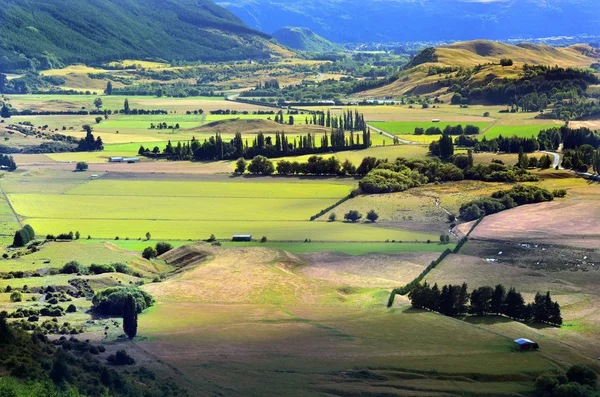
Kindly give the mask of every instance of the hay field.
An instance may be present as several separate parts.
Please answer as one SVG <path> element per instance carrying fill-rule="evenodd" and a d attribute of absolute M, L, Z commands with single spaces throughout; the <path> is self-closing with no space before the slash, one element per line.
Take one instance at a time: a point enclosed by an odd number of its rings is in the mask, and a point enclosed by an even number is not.
<path fill-rule="evenodd" d="M 158 239 L 188 240 L 206 239 L 212 234 L 222 239 L 229 239 L 234 234 L 252 233 L 258 239 L 265 235 L 271 240 L 298 241 L 309 239 L 317 241 L 381 241 L 392 240 L 424 242 L 437 237 L 427 232 L 384 228 L 377 225 L 309 222 L 309 218 L 347 195 L 356 183 L 353 179 L 318 180 L 289 178 L 233 178 L 226 176 L 188 179 L 182 175 L 180 180 L 169 181 L 170 176 L 143 174 L 139 178 L 136 173 L 121 174 L 122 180 L 106 177 L 90 181 L 85 173 L 31 171 L 27 177 L 7 179 L 6 189 L 10 200 L 22 220 L 31 224 L 40 236 L 78 230 L 82 235 L 105 239 L 141 238 L 148 232 Z M 51 188 L 46 192 L 45 183 Z M 38 179 L 33 174 L 40 172 Z"/>
<path fill-rule="evenodd" d="M 435 127 L 439 128 L 443 131 L 448 126 L 454 127 L 461 124 L 464 128 L 467 125 L 471 125 L 479 127 L 483 131 L 492 123 L 488 122 L 467 122 L 463 123 L 451 122 L 443 122 L 435 123 L 430 121 L 428 122 L 372 122 L 371 125 L 392 134 L 401 135 L 413 135 L 416 128 L 420 127 L 426 130 L 431 127 Z"/>

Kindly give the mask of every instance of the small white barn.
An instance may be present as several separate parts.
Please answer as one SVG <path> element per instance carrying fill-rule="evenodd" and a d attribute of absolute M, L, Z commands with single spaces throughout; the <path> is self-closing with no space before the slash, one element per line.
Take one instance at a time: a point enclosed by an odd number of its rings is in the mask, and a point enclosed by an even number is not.
<path fill-rule="evenodd" d="M 124 158 L 119 156 L 114 156 L 109 158 L 109 162 L 118 163 L 125 161 L 124 160 Z"/>

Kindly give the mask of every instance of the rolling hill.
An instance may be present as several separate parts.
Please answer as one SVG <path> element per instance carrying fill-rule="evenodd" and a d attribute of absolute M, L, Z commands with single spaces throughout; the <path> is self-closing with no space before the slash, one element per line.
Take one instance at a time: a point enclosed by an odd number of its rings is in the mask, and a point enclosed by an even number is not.
<path fill-rule="evenodd" d="M 317 34 L 336 43 L 361 42 L 443 41 L 485 38 L 497 40 L 579 35 L 583 34 L 600 35 L 600 4 L 595 0 L 382 0 L 215 0 L 241 18 L 250 26 L 265 31 L 272 32 L 285 26 L 303 26 L 309 28 Z"/>
<path fill-rule="evenodd" d="M 365 97 L 375 97 L 398 96 L 408 94 L 438 96 L 447 93 L 447 87 L 438 83 L 443 76 L 433 71 L 447 68 L 456 69 L 462 67 L 473 68 L 478 65 L 485 65 L 473 75 L 472 79 L 482 81 L 501 80 L 505 78 L 518 78 L 524 64 L 569 67 L 588 67 L 600 59 L 600 50 L 587 45 L 576 45 L 562 48 L 526 43 L 513 45 L 482 40 L 476 40 L 432 48 L 425 49 L 412 60 L 396 81 L 386 86 L 363 92 L 358 96 Z M 499 61 L 504 58 L 513 59 L 514 65 L 507 67 L 500 66 Z"/>
<path fill-rule="evenodd" d="M 279 43 L 296 50 L 310 52 L 335 52 L 341 50 L 341 48 L 313 32 L 309 28 L 293 27 L 285 27 L 276 31 L 272 35 Z"/>
<path fill-rule="evenodd" d="M 249 28 L 236 16 L 209 0 L 34 0 L 0 0 L 0 71 L 28 68 L 51 68 L 74 62 L 93 63 L 131 58 L 136 59 L 150 58 L 169 60 L 230 60 L 268 57 L 268 35 Z"/>

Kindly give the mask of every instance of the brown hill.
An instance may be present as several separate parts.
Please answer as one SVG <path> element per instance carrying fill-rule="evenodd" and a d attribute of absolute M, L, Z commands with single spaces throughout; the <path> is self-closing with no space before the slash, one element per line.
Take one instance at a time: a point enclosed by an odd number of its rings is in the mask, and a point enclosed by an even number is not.
<path fill-rule="evenodd" d="M 299 134 L 314 133 L 319 134 L 329 131 L 324 127 L 309 125 L 289 125 L 277 123 L 271 120 L 259 119 L 244 119 L 236 118 L 234 119 L 222 120 L 208 123 L 202 126 L 187 130 L 190 132 L 207 133 L 234 134 L 238 132 L 247 135 L 257 134 L 262 132 L 264 134 L 274 134 L 283 131 L 290 134 Z M 297 117 L 302 118 L 302 116 Z"/>
<path fill-rule="evenodd" d="M 473 77 L 482 79 L 491 78 L 498 79 L 518 77 L 523 64 L 546 65 L 566 67 L 587 67 L 600 60 L 600 50 L 584 44 L 579 44 L 561 48 L 528 43 L 521 43 L 516 45 L 480 40 L 476 40 L 437 47 L 433 50 L 429 49 L 418 55 L 412 63 L 412 67 L 402 72 L 399 79 L 392 84 L 358 94 L 362 97 L 375 97 L 398 96 L 410 94 L 432 96 L 443 95 L 448 90 L 437 83 L 442 76 L 430 73 L 432 68 L 458 68 L 463 67 L 472 68 L 478 65 L 486 65 Z M 513 59 L 514 65 L 510 67 L 502 67 L 498 64 L 502 58 Z"/>

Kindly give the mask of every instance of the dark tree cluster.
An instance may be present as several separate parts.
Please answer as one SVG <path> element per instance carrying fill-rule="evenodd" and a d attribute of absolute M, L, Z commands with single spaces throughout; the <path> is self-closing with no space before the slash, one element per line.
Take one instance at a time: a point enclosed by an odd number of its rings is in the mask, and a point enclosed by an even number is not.
<path fill-rule="evenodd" d="M 17 169 L 17 165 L 15 161 L 14 160 L 13 156 L 8 155 L 0 154 L 0 168 L 5 169 L 11 172 L 16 170 Z"/>
<path fill-rule="evenodd" d="M 466 136 L 478 135 L 480 132 L 480 127 L 472 125 L 466 125 L 463 129 L 463 125 L 450 126 L 452 125 L 447 125 L 443 131 L 438 127 L 431 126 L 426 130 L 421 127 L 416 127 L 414 131 L 414 135 L 443 135 L 441 134 L 457 136 L 468 135 Z"/>
<path fill-rule="evenodd" d="M 478 219 L 484 216 L 496 213 L 523 205 L 535 203 L 546 202 L 554 200 L 554 194 L 546 189 L 535 186 L 518 185 L 509 190 L 498 191 L 494 193 L 488 198 L 477 199 L 464 204 L 460 207 L 460 213 L 459 217 L 464 221 L 470 221 Z"/>
<path fill-rule="evenodd" d="M 129 296 L 133 296 L 136 302 L 136 309 L 138 313 L 140 313 L 147 308 L 151 307 L 154 303 L 153 297 L 141 289 L 130 287 L 111 287 L 95 294 L 92 300 L 92 309 L 96 314 L 107 315 L 121 316 L 126 302 Z"/>
<path fill-rule="evenodd" d="M 33 228 L 29 225 L 25 225 L 23 228 L 15 232 L 13 243 L 13 247 L 23 247 L 25 246 L 35 239 L 35 232 Z"/>
<path fill-rule="evenodd" d="M 98 355 L 106 351 L 105 346 L 96 346 L 72 336 L 64 336 L 59 339 L 51 340 L 39 331 L 27 332 L 8 323 L 5 317 L 0 315 L 0 368 L 5 380 L 16 379 L 20 383 L 7 381 L 2 383 L 2 395 L 11 396 L 64 396 L 75 397 L 108 395 L 118 397 L 134 396 L 165 397 L 186 396 L 187 392 L 173 383 L 161 380 L 154 374 L 143 367 L 125 372 L 119 372 L 102 363 Z M 52 329 L 64 327 L 57 322 L 48 319 L 41 326 Z"/>
<path fill-rule="evenodd" d="M 426 281 L 424 284 L 415 286 L 408 295 L 413 307 L 426 309 L 437 312 L 447 316 L 457 316 L 469 314 L 478 315 L 504 315 L 518 321 L 544 323 L 556 325 L 561 325 L 563 320 L 558 302 L 553 301 L 549 291 L 545 294 L 537 293 L 533 303 L 526 304 L 521 293 L 512 288 L 507 291 L 503 285 L 499 284 L 494 288 L 485 286 L 475 289 L 469 294 L 467 284 L 457 285 L 445 285 L 440 289 L 437 284 L 430 286 Z"/>
<path fill-rule="evenodd" d="M 89 125 L 84 126 L 84 130 L 86 130 L 86 137 L 81 139 L 78 144 L 77 151 L 90 151 L 88 152 L 96 151 L 100 151 L 104 150 L 103 141 L 99 135 L 96 139 L 92 133 L 92 129 Z"/>
<path fill-rule="evenodd" d="M 537 397 L 596 397 L 600 396 L 600 391 L 598 387 L 598 378 L 596 373 L 593 369 L 583 365 L 573 365 L 564 373 L 544 374 L 538 377 L 535 382 L 535 391 L 534 395 Z"/>

